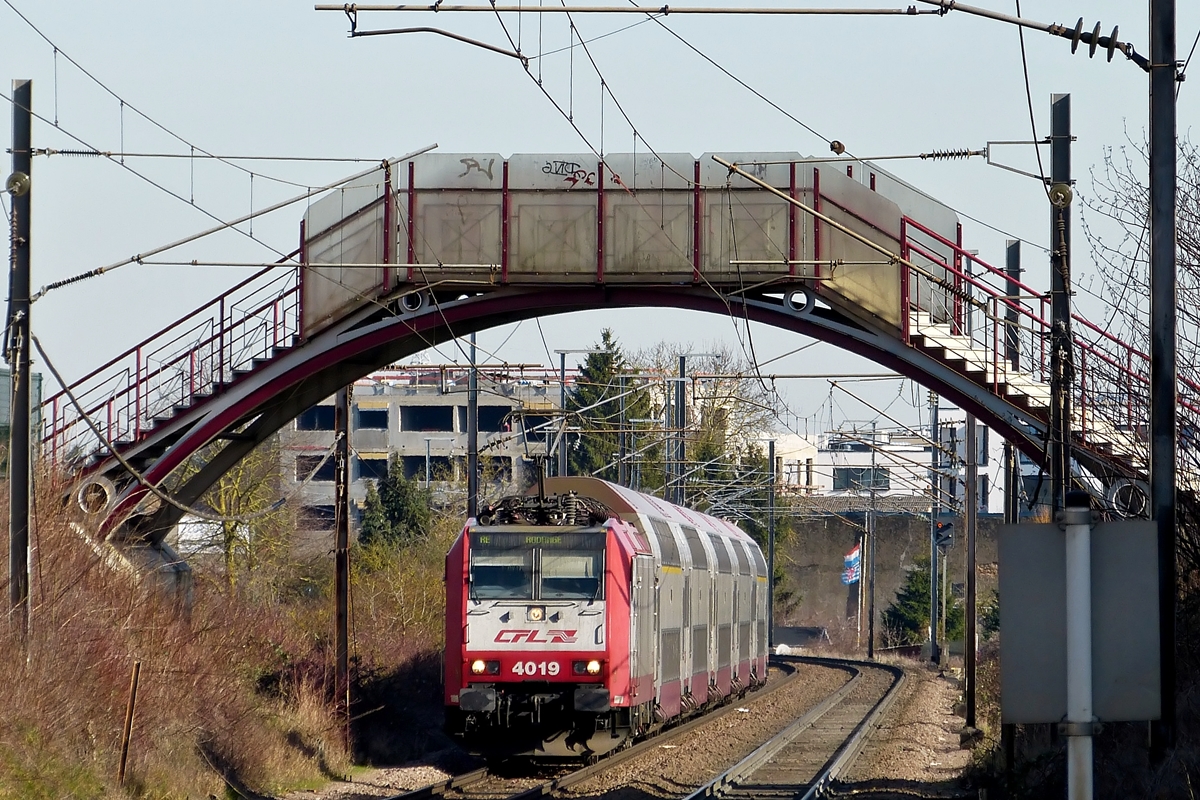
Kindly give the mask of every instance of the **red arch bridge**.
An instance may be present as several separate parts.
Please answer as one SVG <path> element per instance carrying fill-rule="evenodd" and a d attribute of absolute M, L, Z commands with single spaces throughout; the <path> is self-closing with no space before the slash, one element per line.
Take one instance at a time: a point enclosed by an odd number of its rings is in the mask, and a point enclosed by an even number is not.
<path fill-rule="evenodd" d="M 182 514 L 178 506 L 157 501 L 145 484 L 167 487 L 180 506 L 191 506 L 230 466 L 304 410 L 360 376 L 454 336 L 537 316 L 600 308 L 668 307 L 743 317 L 835 344 L 911 378 L 972 413 L 1040 462 L 1049 420 L 1050 331 L 1049 298 L 963 248 L 960 223 L 953 211 L 873 165 L 816 163 L 793 153 L 731 153 L 722 157 L 742 166 L 736 173 L 707 155 L 611 155 L 600 163 L 586 155 L 429 154 L 408 162 L 390 162 L 343 185 L 312 205 L 301 223 L 300 247 L 283 263 L 263 270 L 44 401 L 43 455 L 75 472 L 84 529 L 151 562 L 162 561 L 162 539 Z M 1079 316 L 1074 317 L 1073 443 L 1075 460 L 1109 488 L 1144 480 L 1149 356 Z M 202 452 L 213 455 L 182 478 L 180 467 Z M 1180 403 L 1196 411 L 1196 386 Z"/>

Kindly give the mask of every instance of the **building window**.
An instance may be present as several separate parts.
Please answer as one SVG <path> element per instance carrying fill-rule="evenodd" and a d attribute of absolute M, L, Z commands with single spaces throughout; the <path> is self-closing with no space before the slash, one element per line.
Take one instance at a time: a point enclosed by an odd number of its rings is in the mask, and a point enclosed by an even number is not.
<path fill-rule="evenodd" d="M 309 478 L 310 474 L 316 471 L 311 480 L 319 482 L 330 482 L 335 480 L 336 467 L 334 455 L 327 458 L 321 455 L 297 455 L 296 460 L 296 481 L 302 482 Z"/>
<path fill-rule="evenodd" d="M 856 491 L 873 489 L 878 490 L 888 490 L 890 486 L 890 472 L 888 468 L 882 467 L 870 468 L 872 467 L 835 467 L 833 471 L 833 489 Z"/>
<path fill-rule="evenodd" d="M 481 432 L 499 432 L 511 430 L 512 424 L 510 417 L 511 408 L 507 406 L 480 406 L 478 414 L 478 427 Z"/>
<path fill-rule="evenodd" d="M 357 459 L 358 477 L 361 479 L 378 481 L 386 479 L 389 467 L 389 463 L 387 458 L 379 458 L 361 457 Z"/>
<path fill-rule="evenodd" d="M 356 417 L 355 428 L 362 430 L 388 430 L 388 408 L 356 408 Z"/>
<path fill-rule="evenodd" d="M 453 432 L 454 414 L 454 406 L 417 406 L 401 406 L 401 430 L 406 431 L 435 432 Z"/>
<path fill-rule="evenodd" d="M 296 431 L 332 431 L 334 427 L 334 407 L 330 405 L 316 405 L 301 413 L 296 419 Z"/>

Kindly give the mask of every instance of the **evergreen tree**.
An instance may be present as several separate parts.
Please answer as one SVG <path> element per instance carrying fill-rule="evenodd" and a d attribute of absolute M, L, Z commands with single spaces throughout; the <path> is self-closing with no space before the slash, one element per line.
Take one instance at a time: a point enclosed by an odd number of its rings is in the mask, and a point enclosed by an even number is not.
<path fill-rule="evenodd" d="M 361 520 L 359 536 L 359 542 L 364 545 L 379 542 L 390 541 L 392 532 L 391 526 L 374 482 L 368 482 Z"/>
<path fill-rule="evenodd" d="M 883 613 L 883 625 L 891 642 L 898 645 L 922 643 L 927 640 L 930 622 L 931 570 L 929 556 L 920 556 L 915 559 L 914 567 L 908 574 L 895 599 Z M 947 603 L 946 638 L 951 641 L 961 638 L 965 630 L 965 614 L 961 602 L 952 599 Z"/>
<path fill-rule="evenodd" d="M 611 329 L 604 329 L 596 349 L 600 352 L 590 353 L 581 369 L 573 391 L 567 397 L 567 411 L 577 413 L 567 424 L 581 428 L 577 439 L 568 448 L 569 474 L 585 476 L 593 475 L 616 482 L 619 472 L 614 454 L 619 450 L 619 438 L 622 421 L 621 380 L 618 376 L 632 371 Z M 646 392 L 636 391 L 625 395 L 624 420 L 643 418 L 649 414 L 649 403 Z M 633 381 L 625 379 L 626 393 L 633 389 Z"/>
<path fill-rule="evenodd" d="M 365 545 L 374 542 L 406 545 L 424 537 L 430 529 L 432 518 L 429 490 L 421 487 L 418 482 L 404 476 L 402 463 L 397 453 L 390 457 L 387 476 L 368 488 L 360 534 L 360 542 Z"/>

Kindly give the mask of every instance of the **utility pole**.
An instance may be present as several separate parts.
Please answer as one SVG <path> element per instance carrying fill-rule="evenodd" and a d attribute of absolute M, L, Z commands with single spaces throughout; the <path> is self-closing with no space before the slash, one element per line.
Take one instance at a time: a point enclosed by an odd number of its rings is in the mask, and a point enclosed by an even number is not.
<path fill-rule="evenodd" d="M 978 515 L 978 471 L 977 426 L 975 415 L 968 413 L 966 417 L 966 427 L 964 447 L 966 463 L 965 510 L 966 544 L 966 611 L 964 652 L 966 711 L 966 728 L 973 729 L 977 727 L 976 722 L 976 534 Z"/>
<path fill-rule="evenodd" d="M 679 355 L 679 372 L 675 395 L 676 433 L 676 462 L 677 466 L 675 477 L 674 502 L 678 505 L 684 505 L 685 499 L 685 493 L 684 486 L 686 469 L 684 465 L 686 449 L 685 438 L 686 414 L 686 391 L 685 387 L 686 371 L 686 355 Z"/>
<path fill-rule="evenodd" d="M 1018 467 L 1018 457 L 1011 441 L 1006 440 L 1004 446 L 1005 493 L 1004 502 L 1004 520 L 1006 524 L 1014 524 L 1018 521 L 1019 511 L 1020 477 Z M 1005 353 L 1009 369 L 1016 373 L 1020 368 L 1020 333 L 1018 311 L 1015 305 L 1010 305 L 1005 312 L 1006 324 Z M 1010 302 L 1014 304 L 1019 303 L 1020 289 L 1017 283 L 1021 276 L 1020 257 L 1020 240 L 1008 240 L 1006 250 L 1006 294 Z"/>
<path fill-rule="evenodd" d="M 628 467 L 626 463 L 627 453 L 626 412 L 625 375 L 623 374 L 619 377 L 620 385 L 620 419 L 618 435 L 618 485 L 629 486 L 628 473 Z"/>
<path fill-rule="evenodd" d="M 1009 368 L 1016 373 L 1020 368 L 1020 335 L 1018 311 L 1015 305 L 1019 302 L 1020 288 L 1017 284 L 1021 276 L 1020 257 L 1020 240 L 1008 240 L 1006 248 L 1006 293 L 1011 304 L 1006 310 L 1005 316 L 1006 320 L 1005 353 Z M 1009 526 L 1019 522 L 1019 500 L 1021 485 L 1018 453 L 1010 440 L 1006 440 L 1003 448 L 1004 472 L 1004 523 Z M 1006 780 L 1010 777 L 1015 760 L 1015 723 L 1002 723 L 1001 728 L 1001 742 Z"/>
<path fill-rule="evenodd" d="M 347 385 L 337 392 L 335 400 L 335 476 L 336 484 L 335 507 L 335 630 L 336 665 L 335 683 L 336 701 L 342 716 L 344 740 L 348 746 L 350 739 L 350 696 L 348 668 L 349 570 L 349 511 L 350 467 L 349 462 L 351 425 L 349 421 L 352 387 Z"/>
<path fill-rule="evenodd" d="M 558 476 L 567 476 L 567 423 L 566 400 L 566 369 L 565 360 L 567 355 L 566 351 L 559 351 L 560 359 L 560 409 L 561 419 L 558 460 Z"/>
<path fill-rule="evenodd" d="M 930 550 L 931 570 L 930 624 L 931 662 L 940 664 L 940 647 L 938 637 L 939 595 L 939 555 L 937 523 L 940 512 L 940 432 L 938 415 L 939 409 L 939 399 L 937 394 L 931 391 L 928 396 L 931 424 L 931 474 Z"/>
<path fill-rule="evenodd" d="M 468 428 L 467 437 L 467 518 L 475 518 L 477 511 L 479 488 L 478 414 L 478 371 L 476 361 L 476 332 L 470 334 L 469 354 L 470 358 L 470 368 L 468 390 L 467 423 Z"/>
<path fill-rule="evenodd" d="M 773 649 L 774 641 L 773 613 L 774 589 L 775 535 L 775 513 L 777 474 L 775 467 L 775 440 L 771 439 L 768 444 L 768 475 L 769 483 L 768 506 L 768 556 L 767 560 L 768 580 L 767 623 L 768 649 Z"/>
<path fill-rule="evenodd" d="M 1074 385 L 1071 321 L 1071 252 L 1070 205 L 1072 193 L 1070 94 L 1053 94 L 1051 99 L 1051 185 L 1048 192 L 1051 202 L 1051 415 L 1049 447 L 1052 514 L 1062 509 L 1063 496 L 1070 483 L 1071 424 L 1072 420 L 1071 395 Z"/>
<path fill-rule="evenodd" d="M 1150 0 L 1149 194 L 1150 204 L 1150 326 L 1151 368 L 1150 451 L 1151 508 L 1158 535 L 1159 579 L 1161 718 L 1151 725 L 1151 759 L 1159 764 L 1176 739 L 1176 669 L 1175 665 L 1176 565 L 1176 328 L 1176 108 L 1175 97 L 1177 78 L 1175 0 Z"/>
<path fill-rule="evenodd" d="M 8 474 L 10 498 L 10 535 L 9 566 L 11 614 L 23 637 L 29 633 L 29 527 L 31 459 L 30 436 L 30 325 L 31 243 L 32 80 L 13 80 L 13 99 L 12 173 L 6 182 L 6 189 L 12 197 L 12 208 L 8 329 L 9 351 L 5 354 L 11 373 L 10 433 Z"/>
<path fill-rule="evenodd" d="M 872 421 L 871 461 L 870 480 L 870 506 L 867 519 L 868 557 L 868 594 L 869 598 L 868 621 L 868 640 L 867 651 L 868 659 L 874 659 L 875 621 L 875 570 L 876 524 L 877 452 L 876 423 Z"/>

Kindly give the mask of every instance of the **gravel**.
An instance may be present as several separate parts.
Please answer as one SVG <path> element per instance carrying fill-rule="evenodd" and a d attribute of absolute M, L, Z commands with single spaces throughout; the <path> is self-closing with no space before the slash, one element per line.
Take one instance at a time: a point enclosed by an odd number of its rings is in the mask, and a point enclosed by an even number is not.
<path fill-rule="evenodd" d="M 561 796 L 632 800 L 683 796 L 737 763 L 754 748 L 806 712 L 848 680 L 846 671 L 801 663 L 799 680 L 768 695 L 748 694 L 734 712 L 673 741 L 663 743 L 644 754 L 563 792 Z M 858 798 L 973 798 L 962 777 L 971 753 L 958 745 L 964 720 L 952 712 L 962 693 L 958 681 L 917 663 L 905 662 L 908 678 L 903 693 L 849 773 L 844 777 L 842 789 Z M 280 800 L 372 800 L 440 781 L 473 767 L 460 751 L 442 751 L 412 765 L 371 770 L 349 782 L 334 782 L 320 791 L 291 792 Z"/>
<path fill-rule="evenodd" d="M 970 750 L 960 747 L 960 736 L 965 720 L 953 712 L 961 697 L 960 682 L 926 665 L 905 662 L 907 680 L 901 696 L 843 780 L 844 790 L 858 798 L 943 798 L 976 797 L 963 777 L 971 757 Z"/>
<path fill-rule="evenodd" d="M 802 663 L 798 667 L 801 677 L 789 685 L 763 697 L 747 696 L 734 712 L 680 738 L 664 744 L 593 779 L 570 788 L 563 795 L 611 798 L 615 800 L 643 800 L 648 797 L 676 797 L 686 794 L 731 767 L 766 740 L 817 704 L 850 678 L 845 671 Z"/>

